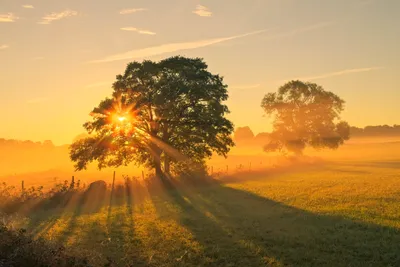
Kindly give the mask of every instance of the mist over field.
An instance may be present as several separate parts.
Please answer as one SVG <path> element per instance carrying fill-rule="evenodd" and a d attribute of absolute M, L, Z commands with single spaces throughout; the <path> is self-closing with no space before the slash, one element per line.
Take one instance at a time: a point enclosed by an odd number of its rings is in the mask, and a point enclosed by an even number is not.
<path fill-rule="evenodd" d="M 398 75 L 400 71 L 400 0 L 298 0 L 197 1 L 181 0 L 155 1 L 128 0 L 106 1 L 0 0 L 0 267 L 349 267 L 400 267 L 400 115 Z"/>
<path fill-rule="evenodd" d="M 42 185 L 49 187 L 55 183 L 71 179 L 71 176 L 75 176 L 83 182 L 89 183 L 99 179 L 111 182 L 115 170 L 118 178 L 122 179 L 122 175 L 130 175 L 142 178 L 142 170 L 146 175 L 153 172 L 139 165 L 115 168 L 107 168 L 99 170 L 96 164 L 91 164 L 87 170 L 80 172 L 76 172 L 69 158 L 69 145 L 55 146 L 50 140 L 46 143 L 26 141 L 5 140 L 0 143 L 0 174 L 1 180 L 12 185 L 19 185 L 23 179 L 28 186 Z M 350 140 L 339 150 L 320 150 L 306 149 L 307 160 L 303 160 L 302 164 L 320 164 L 324 162 L 375 160 L 400 159 L 400 135 L 387 135 L 381 134 L 355 136 Z M 246 138 L 239 140 L 235 139 L 236 145 L 230 152 L 227 158 L 214 155 L 207 163 L 213 171 L 221 174 L 268 169 L 280 165 L 290 168 L 291 161 L 289 156 L 285 156 L 279 153 L 271 153 L 267 154 L 263 151 L 263 147 L 268 141 L 267 133 L 264 133 L 264 137 Z"/>
<path fill-rule="evenodd" d="M 208 172 L 215 182 L 196 184 L 175 183 L 173 191 L 165 191 L 159 181 L 141 180 L 141 171 L 151 172 L 141 167 L 110 168 L 99 171 L 92 165 L 88 171 L 74 172 L 68 160 L 68 148 L 63 146 L 28 148 L 13 144 L 14 157 L 2 157 L 3 170 L 18 171 L 18 165 L 24 166 L 17 175 L 5 175 L 0 180 L 16 187 L 20 193 L 21 179 L 25 181 L 25 188 L 43 186 L 46 191 L 67 179 L 69 185 L 72 174 L 87 189 L 71 191 L 52 196 L 49 200 L 32 200 L 20 206 L 3 206 L 4 210 L 17 209 L 20 217 L 3 218 L 9 225 L 25 228 L 35 236 L 63 243 L 68 247 L 65 253 L 75 255 L 75 261 L 79 261 L 81 256 L 93 266 L 124 266 L 131 263 L 140 266 L 224 266 L 229 263 L 233 266 L 295 266 L 312 264 L 334 266 L 360 266 L 399 263 L 398 252 L 400 219 L 399 200 L 400 137 L 360 137 L 349 140 L 340 150 L 328 151 L 316 151 L 308 148 L 303 157 L 284 156 L 280 154 L 266 154 L 259 145 L 239 145 L 232 150 L 227 158 L 215 157 L 208 161 Z M 54 253 L 47 245 L 31 243 L 33 254 Z M 106 189 L 90 189 L 89 182 L 103 180 L 113 186 Z M 123 179 L 122 174 L 139 177 L 136 181 Z M 38 158 L 37 165 L 24 164 Z M 116 181 L 111 180 L 116 169 Z M 333 260 L 338 252 L 341 256 Z"/>

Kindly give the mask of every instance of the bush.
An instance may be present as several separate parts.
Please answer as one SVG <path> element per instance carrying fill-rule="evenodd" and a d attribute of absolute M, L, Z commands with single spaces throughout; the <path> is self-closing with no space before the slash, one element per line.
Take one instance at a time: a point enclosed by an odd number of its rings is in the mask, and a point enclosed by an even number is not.
<path fill-rule="evenodd" d="M 62 202 L 63 198 L 68 194 L 71 194 L 79 190 L 83 190 L 85 188 L 80 186 L 80 180 L 77 184 L 68 182 L 67 180 L 62 183 L 59 183 L 49 190 L 45 192 L 44 191 L 42 186 L 37 187 L 33 187 L 27 188 L 23 190 L 18 190 L 13 186 L 9 186 L 5 183 L 0 183 L 0 211 L 5 213 L 10 214 L 17 212 L 24 206 L 31 206 L 31 210 L 35 204 L 47 202 L 53 202 L 53 204 L 57 204 L 57 202 Z"/>
<path fill-rule="evenodd" d="M 201 161 L 202 162 L 185 161 L 181 161 L 176 163 L 172 166 L 172 174 L 176 176 L 176 177 L 187 178 L 203 178 L 207 176 L 207 168 L 205 162 Z"/>
<path fill-rule="evenodd" d="M 82 256 L 74 256 L 70 255 L 63 246 L 56 245 L 42 239 L 35 240 L 22 229 L 18 230 L 13 230 L 2 224 L 0 224 L 0 267 L 22 267 L 27 266 L 34 267 L 61 266 L 59 267 L 91 266 L 86 258 Z"/>

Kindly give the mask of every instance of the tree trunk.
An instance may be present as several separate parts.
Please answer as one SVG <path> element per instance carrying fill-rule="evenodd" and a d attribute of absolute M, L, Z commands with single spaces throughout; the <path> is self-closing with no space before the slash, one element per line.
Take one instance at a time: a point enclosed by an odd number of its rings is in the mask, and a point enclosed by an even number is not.
<path fill-rule="evenodd" d="M 157 178 L 163 179 L 164 177 L 164 175 L 161 164 L 161 158 L 162 150 L 156 145 L 154 145 L 153 144 L 152 149 L 154 153 L 153 158 L 155 169 L 155 174 Z"/>

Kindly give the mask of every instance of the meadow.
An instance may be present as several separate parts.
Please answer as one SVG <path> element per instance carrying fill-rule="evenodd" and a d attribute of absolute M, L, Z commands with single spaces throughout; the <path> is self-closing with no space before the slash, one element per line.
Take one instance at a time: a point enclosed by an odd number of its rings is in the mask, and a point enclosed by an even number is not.
<path fill-rule="evenodd" d="M 124 182 L 119 177 L 114 185 L 104 190 L 77 190 L 65 193 L 63 197 L 19 207 L 21 216 L 14 221 L 15 226 L 22 227 L 35 236 L 64 244 L 71 253 L 84 253 L 94 266 L 400 266 L 400 162 L 400 141 L 380 142 L 363 140 L 351 142 L 336 152 L 309 152 L 308 160 L 269 160 L 258 158 L 264 156 L 237 154 L 226 161 L 215 159 L 214 164 L 215 172 L 212 178 L 164 181 L 154 180 Z M 227 161 L 232 167 L 224 172 Z M 236 170 L 240 161 L 245 168 Z"/>

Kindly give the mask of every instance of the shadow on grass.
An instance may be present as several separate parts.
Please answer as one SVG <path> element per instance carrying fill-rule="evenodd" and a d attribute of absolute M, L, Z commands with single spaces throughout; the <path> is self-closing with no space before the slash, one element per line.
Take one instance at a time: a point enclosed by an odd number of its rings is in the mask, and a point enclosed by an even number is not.
<path fill-rule="evenodd" d="M 29 218 L 29 222 L 26 226 L 26 229 L 35 236 L 45 233 L 50 229 L 63 217 L 70 217 L 69 223 L 63 231 L 62 238 L 60 235 L 60 241 L 66 241 L 70 232 L 74 231 L 76 227 L 76 221 L 79 216 L 86 214 L 92 214 L 98 212 L 106 203 L 107 195 L 109 195 L 106 185 L 102 186 L 96 186 L 89 187 L 85 190 L 69 190 L 65 192 L 59 192 L 48 198 L 43 198 L 33 201 L 35 202 L 22 203 L 18 209 L 19 213 Z"/>
<path fill-rule="evenodd" d="M 46 232 L 54 226 L 63 214 L 65 212 L 71 209 L 76 205 L 72 204 L 79 198 L 78 192 L 74 191 L 68 191 L 66 192 L 60 192 L 56 194 L 49 198 L 42 199 L 33 205 L 26 205 L 21 207 L 19 212 L 29 217 L 30 219 L 27 228 L 32 234 L 37 235 L 41 234 Z"/>
<path fill-rule="evenodd" d="M 182 183 L 166 181 L 164 185 L 166 189 L 163 196 L 151 194 L 158 213 L 164 218 L 169 205 L 177 205 L 181 211 L 176 215 L 180 223 L 194 234 L 196 239 L 205 248 L 203 257 L 189 257 L 185 260 L 187 265 L 200 261 L 201 266 L 302 266 L 400 266 L 400 233 L 398 229 L 354 221 L 341 217 L 316 214 L 267 199 L 251 193 L 227 187 L 217 182 L 208 181 L 206 185 L 193 187 Z"/>
<path fill-rule="evenodd" d="M 236 172 L 232 172 L 228 173 L 224 172 L 220 173 L 215 179 L 222 183 L 239 183 L 247 181 L 267 180 L 275 177 L 275 175 L 281 175 L 287 173 L 295 173 L 307 171 L 314 171 L 326 168 L 327 162 L 317 158 L 303 157 L 295 158 L 297 157 L 291 157 L 286 159 L 281 160 L 272 166 L 268 166 L 264 168 L 261 168 L 253 170 L 244 170 Z"/>
<path fill-rule="evenodd" d="M 76 200 L 73 204 L 74 210 L 72 214 L 66 227 L 62 231 L 58 238 L 58 242 L 65 244 L 73 232 L 77 229 L 78 223 L 78 218 L 82 215 L 87 214 L 91 214 L 99 212 L 101 208 L 105 205 L 106 201 L 107 186 L 105 182 L 100 181 L 93 183 L 83 192 L 76 192 Z"/>
<path fill-rule="evenodd" d="M 110 262 L 117 266 L 128 266 L 133 263 L 137 266 L 314 266 L 400 266 L 400 233 L 398 229 L 355 221 L 341 217 L 316 214 L 267 199 L 251 193 L 227 187 L 219 181 L 208 179 L 193 179 L 184 181 L 170 180 L 150 180 L 146 188 L 142 184 L 132 181 L 101 192 L 77 192 L 70 196 L 66 206 L 57 210 L 72 213 L 67 225 L 59 235 L 59 241 L 66 243 L 71 236 L 78 232 L 79 239 L 75 245 L 96 252 L 98 258 L 94 262 L 103 263 Z M 188 253 L 184 251 L 178 253 L 183 256 L 177 262 L 175 254 L 167 254 L 171 251 L 160 245 L 166 251 L 161 251 L 152 260 L 142 246 L 142 240 L 135 234 L 135 210 L 147 198 L 147 189 L 160 220 L 165 220 L 166 224 L 174 220 L 192 233 L 194 240 L 200 244 L 202 252 L 194 251 L 183 242 L 182 246 Z M 102 208 L 107 208 L 104 212 L 104 224 L 93 220 L 82 228 L 80 224 L 84 214 L 97 215 Z M 150 239 L 160 240 L 168 245 L 179 240 L 166 241 L 161 238 L 160 229 L 151 224 L 145 226 Z M 53 213 L 54 219 L 47 217 L 46 223 L 34 222 L 42 227 L 41 231 L 47 231 L 62 213 Z M 253 173 L 251 179 L 265 179 L 266 172 Z"/>

